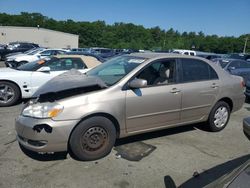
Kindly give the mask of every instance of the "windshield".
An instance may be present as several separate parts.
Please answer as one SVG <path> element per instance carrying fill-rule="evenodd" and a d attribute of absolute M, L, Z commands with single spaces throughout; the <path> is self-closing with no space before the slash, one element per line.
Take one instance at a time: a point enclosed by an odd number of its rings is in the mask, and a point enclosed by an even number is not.
<path fill-rule="evenodd" d="M 28 50 L 22 53 L 27 54 L 28 54 L 36 50 L 36 48 L 31 48 L 33 49 Z"/>
<path fill-rule="evenodd" d="M 44 59 L 39 60 L 24 64 L 18 67 L 17 70 L 26 71 L 35 71 L 39 69 L 41 67 L 54 59 L 56 58 L 46 58 Z"/>
<path fill-rule="evenodd" d="M 30 55 L 33 55 L 45 49 L 40 49 L 42 48 L 38 49 L 37 49 L 29 53 L 26 54 Z"/>
<path fill-rule="evenodd" d="M 87 72 L 87 75 L 96 76 L 103 80 L 104 81 L 106 85 L 110 86 L 113 85 L 119 81 L 123 78 L 130 72 L 139 65 L 146 60 L 145 58 L 129 56 L 118 56 L 120 57 L 113 58 Z"/>
<path fill-rule="evenodd" d="M 238 59 L 245 60 L 246 58 L 244 54 L 228 54 L 224 56 L 227 58 L 236 59 Z"/>

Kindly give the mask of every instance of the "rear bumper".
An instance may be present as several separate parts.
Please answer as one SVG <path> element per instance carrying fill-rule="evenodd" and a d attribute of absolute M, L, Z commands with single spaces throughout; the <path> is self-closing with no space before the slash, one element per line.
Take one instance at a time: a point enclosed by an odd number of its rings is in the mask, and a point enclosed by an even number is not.
<path fill-rule="evenodd" d="M 16 121 L 16 125 L 15 126 L 17 134 L 17 139 L 20 144 L 26 148 L 33 151 L 38 152 L 52 152 L 67 151 L 68 144 L 68 140 L 71 132 L 74 127 L 78 122 L 76 120 L 62 121 L 54 121 L 51 119 L 37 119 L 23 116 L 19 116 Z"/>
<path fill-rule="evenodd" d="M 233 103 L 233 107 L 232 112 L 233 112 L 237 111 L 241 109 L 245 102 L 246 97 L 242 92 L 242 95 L 238 96 L 235 98 L 234 97 Z"/>
<path fill-rule="evenodd" d="M 243 120 L 243 131 L 247 138 L 250 140 L 250 117 L 246 118 Z"/>

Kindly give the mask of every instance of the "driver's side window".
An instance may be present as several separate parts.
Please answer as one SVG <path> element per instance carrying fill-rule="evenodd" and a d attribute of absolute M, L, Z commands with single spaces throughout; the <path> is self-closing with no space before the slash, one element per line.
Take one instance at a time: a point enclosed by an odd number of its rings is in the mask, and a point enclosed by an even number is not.
<path fill-rule="evenodd" d="M 160 61 L 153 63 L 144 69 L 136 78 L 141 79 L 143 79 L 147 81 L 147 85 L 150 86 L 160 85 L 169 84 L 173 83 L 175 80 L 175 60 L 163 60 L 161 61 Z"/>

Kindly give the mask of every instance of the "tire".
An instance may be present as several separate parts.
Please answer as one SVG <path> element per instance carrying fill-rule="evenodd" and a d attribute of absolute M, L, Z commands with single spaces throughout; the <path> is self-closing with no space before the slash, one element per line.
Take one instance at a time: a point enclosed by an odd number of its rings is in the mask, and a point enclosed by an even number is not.
<path fill-rule="evenodd" d="M 209 127 L 212 132 L 217 132 L 223 130 L 226 126 L 227 125 L 230 118 L 230 113 L 231 113 L 229 105 L 227 103 L 223 101 L 218 101 L 220 102 L 217 102 L 211 111 L 208 119 Z"/>
<path fill-rule="evenodd" d="M 250 103 L 250 97 L 246 96 L 245 102 L 248 103 Z"/>
<path fill-rule="evenodd" d="M 108 119 L 104 117 L 98 116 L 84 120 L 79 124 L 78 124 L 71 134 L 69 142 L 70 151 L 74 154 L 77 159 L 84 161 L 96 160 L 104 157 L 110 153 L 113 146 L 114 146 L 116 138 L 116 130 L 114 124 Z"/>
<path fill-rule="evenodd" d="M 17 85 L 14 84 L 10 82 L 4 81 L 0 81 L 0 107 L 5 107 L 10 106 L 16 104 L 19 99 L 20 99 L 21 95 L 21 93 Z M 5 93 L 9 92 L 8 93 L 8 94 Z"/>

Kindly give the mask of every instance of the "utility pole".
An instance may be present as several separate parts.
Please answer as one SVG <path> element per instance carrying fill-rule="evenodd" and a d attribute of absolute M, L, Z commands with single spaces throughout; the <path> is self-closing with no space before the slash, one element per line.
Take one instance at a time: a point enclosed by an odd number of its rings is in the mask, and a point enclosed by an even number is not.
<path fill-rule="evenodd" d="M 243 53 L 245 53 L 247 44 L 248 38 L 249 37 L 246 37 L 244 46 Z"/>
<path fill-rule="evenodd" d="M 164 36 L 163 49 L 161 50 L 165 50 L 166 38 L 166 31 L 164 29 Z"/>

